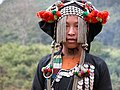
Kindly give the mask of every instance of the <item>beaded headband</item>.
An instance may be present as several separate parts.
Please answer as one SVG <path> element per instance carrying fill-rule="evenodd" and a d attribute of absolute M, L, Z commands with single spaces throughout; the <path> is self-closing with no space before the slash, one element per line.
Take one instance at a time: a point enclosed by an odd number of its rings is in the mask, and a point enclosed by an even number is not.
<path fill-rule="evenodd" d="M 83 18 L 82 14 L 83 12 L 84 11 L 79 8 L 74 6 L 67 6 L 65 7 L 62 9 L 61 9 L 60 13 L 61 11 L 61 17 L 59 17 L 58 22 L 59 20 L 60 19 L 64 17 L 64 16 L 71 15 L 76 15 L 82 18 Z"/>

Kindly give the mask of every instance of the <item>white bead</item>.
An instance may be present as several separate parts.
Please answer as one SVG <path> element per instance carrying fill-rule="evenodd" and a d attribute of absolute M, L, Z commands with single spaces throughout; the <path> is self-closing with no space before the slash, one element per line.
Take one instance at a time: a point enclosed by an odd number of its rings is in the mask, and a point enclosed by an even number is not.
<path fill-rule="evenodd" d="M 77 85 L 77 88 L 81 90 L 82 88 L 82 86 Z"/>
<path fill-rule="evenodd" d="M 92 69 L 94 69 L 96 68 L 92 65 L 90 65 L 91 70 Z"/>
<path fill-rule="evenodd" d="M 84 64 L 84 67 L 87 68 L 89 67 L 88 64 Z"/>
<path fill-rule="evenodd" d="M 83 85 L 83 81 L 78 81 L 78 85 Z"/>
<path fill-rule="evenodd" d="M 61 80 L 57 78 L 56 77 L 56 82 L 59 82 Z"/>

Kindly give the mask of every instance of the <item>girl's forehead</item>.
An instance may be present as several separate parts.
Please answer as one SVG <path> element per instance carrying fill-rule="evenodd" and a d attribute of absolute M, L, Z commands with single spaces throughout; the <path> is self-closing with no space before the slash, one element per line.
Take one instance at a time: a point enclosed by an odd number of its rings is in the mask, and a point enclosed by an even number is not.
<path fill-rule="evenodd" d="M 67 18 L 76 18 L 77 20 L 78 16 L 74 15 L 68 15 Z"/>
<path fill-rule="evenodd" d="M 74 15 L 69 15 L 68 17 L 67 15 L 66 22 L 72 21 L 73 22 L 78 22 L 78 16 Z"/>

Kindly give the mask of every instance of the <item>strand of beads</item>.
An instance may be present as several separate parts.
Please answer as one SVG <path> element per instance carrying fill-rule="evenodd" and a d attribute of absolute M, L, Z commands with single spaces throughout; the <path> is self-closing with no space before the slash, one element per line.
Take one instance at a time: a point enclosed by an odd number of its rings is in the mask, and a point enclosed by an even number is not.
<path fill-rule="evenodd" d="M 74 75 L 76 75 L 81 78 L 90 76 L 90 69 L 85 69 L 83 70 L 78 71 L 80 72 L 75 71 L 77 72 L 74 72 Z"/>
<path fill-rule="evenodd" d="M 43 76 L 46 78 L 50 78 L 52 76 L 53 72 L 53 67 L 50 63 L 49 67 L 44 67 L 42 68 Z"/>

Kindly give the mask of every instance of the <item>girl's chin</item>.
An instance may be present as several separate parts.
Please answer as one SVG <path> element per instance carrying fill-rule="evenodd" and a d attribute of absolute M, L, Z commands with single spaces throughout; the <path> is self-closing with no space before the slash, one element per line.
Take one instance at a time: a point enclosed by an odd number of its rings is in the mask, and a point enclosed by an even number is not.
<path fill-rule="evenodd" d="M 80 44 L 76 43 L 78 42 L 72 43 L 66 42 L 62 44 L 67 48 L 72 48 L 70 49 L 75 48 L 79 47 Z"/>
<path fill-rule="evenodd" d="M 77 45 L 71 45 L 73 44 L 69 45 L 66 47 L 72 49 L 73 48 L 77 48 L 79 46 Z"/>

